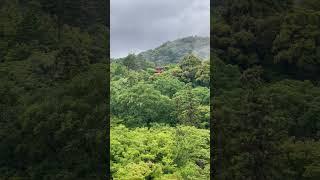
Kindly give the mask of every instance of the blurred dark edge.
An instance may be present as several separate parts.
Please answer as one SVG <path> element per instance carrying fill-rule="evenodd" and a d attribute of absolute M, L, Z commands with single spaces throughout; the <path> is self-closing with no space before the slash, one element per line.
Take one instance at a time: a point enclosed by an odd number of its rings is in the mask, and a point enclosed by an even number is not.
<path fill-rule="evenodd" d="M 213 63 L 214 58 L 212 58 L 213 56 L 213 50 L 212 50 L 214 46 L 213 43 L 213 33 L 214 33 L 212 20 L 211 20 L 214 13 L 215 0 L 210 0 L 210 58 L 210 108 L 210 179 L 216 179 L 217 175 L 219 171 L 219 154 L 218 150 L 219 144 L 219 129 L 217 128 L 218 124 L 219 123 L 217 119 L 216 120 L 213 113 L 214 111 L 214 93 L 213 88 L 214 90 L 213 78 L 213 74 L 214 70 L 213 67 L 214 61 Z"/>
<path fill-rule="evenodd" d="M 34 175 L 34 171 L 38 170 L 40 173 L 34 176 L 41 179 L 57 178 L 59 173 L 63 174 L 65 172 L 67 176 L 75 171 L 81 171 L 76 173 L 78 177 L 80 173 L 84 175 L 79 179 L 110 179 L 110 117 L 110 82 L 110 47 L 110 2 L 109 0 L 94 1 L 86 0 L 88 1 L 82 0 L 70 0 L 66 1 L 62 0 L 49 0 L 45 1 L 37 0 L 30 1 L 22 0 L 16 0 L 19 5 L 19 10 L 24 11 L 30 11 L 33 16 L 32 12 L 29 8 L 30 4 L 36 8 L 34 9 L 38 8 L 38 3 L 45 2 L 48 7 L 41 7 L 41 13 L 45 16 L 52 16 L 53 21 L 58 23 L 60 27 L 57 28 L 61 28 L 61 22 L 60 18 L 56 16 L 59 12 L 60 13 L 59 9 L 62 3 L 62 14 L 63 18 L 65 18 L 72 23 L 66 25 L 74 26 L 76 30 L 77 28 L 82 34 L 81 30 L 92 28 L 90 27 L 97 24 L 103 26 L 102 22 L 105 21 L 105 25 L 108 32 L 106 33 L 109 37 L 105 38 L 107 39 L 106 46 L 109 48 L 105 49 L 106 56 L 105 58 L 107 62 L 100 62 L 98 63 L 107 65 L 105 74 L 105 78 L 108 80 L 103 84 L 106 85 L 104 94 L 99 94 L 99 97 L 106 97 L 102 100 L 107 105 L 102 108 L 106 107 L 105 111 L 106 113 L 100 122 L 104 124 L 105 126 L 96 125 L 95 127 L 90 127 L 94 130 L 98 129 L 101 133 L 102 129 L 106 131 L 104 139 L 106 140 L 103 146 L 98 145 L 89 150 L 84 147 L 82 151 L 78 149 L 77 153 L 82 152 L 88 154 L 80 154 L 84 156 L 78 159 L 85 159 L 90 161 L 90 156 L 93 160 L 87 164 L 83 164 L 87 169 L 92 168 L 92 172 L 89 174 L 85 174 L 89 172 L 81 172 L 84 170 L 79 170 L 72 166 L 79 165 L 78 163 L 82 161 L 73 162 L 70 159 L 70 162 L 65 162 L 57 159 L 53 160 L 55 156 L 63 157 L 68 159 L 67 154 L 63 154 L 66 150 L 62 148 L 69 148 L 65 147 L 53 146 L 57 144 L 51 138 L 53 137 L 41 137 L 41 141 L 37 145 L 44 148 L 37 149 L 37 146 L 31 147 L 27 146 L 33 143 L 27 141 L 31 139 L 36 142 L 40 137 L 36 135 L 41 133 L 47 129 L 41 129 L 41 125 L 36 133 L 32 134 L 37 127 L 31 126 L 30 130 L 26 131 L 23 129 L 26 123 L 20 120 L 22 122 L 14 122 L 17 124 L 13 124 L 20 130 L 10 129 L 15 126 L 11 126 L 10 121 L 6 121 L 7 119 L 11 120 L 10 117 L 8 119 L 7 114 L 0 114 L 0 126 L 5 125 L 6 129 L 2 131 L 1 126 L 0 128 L 0 138 L 4 137 L 8 139 L 0 139 L 0 153 L 0 158 L 5 157 L 10 160 L 0 159 L 0 175 L 0 179 L 4 178 L 5 179 L 27 179 L 31 177 L 24 177 L 31 174 Z M 0 58 L 0 88 L 5 87 L 5 88 L 11 86 L 10 82 L 1 81 L 3 77 L 3 79 L 7 78 L 11 80 L 10 78 L 16 78 L 16 75 L 20 75 L 24 78 L 25 76 L 24 71 L 26 67 L 23 63 L 19 64 L 21 62 L 25 61 L 29 61 L 29 59 L 26 60 L 24 59 L 13 60 L 7 64 L 3 65 L 2 63 L 6 63 L 6 61 Z M 50 100 L 58 97 L 59 99 L 61 94 L 67 97 L 72 96 L 72 92 L 62 91 L 64 87 L 71 87 L 69 79 L 64 82 L 60 79 L 55 82 L 54 81 L 46 82 L 52 86 L 43 87 L 39 87 L 45 89 L 40 91 L 41 92 L 51 88 L 54 89 L 48 92 L 44 92 L 43 95 L 44 97 L 38 95 L 39 91 L 34 93 L 43 99 L 48 98 Z M 43 121 L 36 121 L 32 122 L 36 126 L 40 124 L 44 124 L 43 126 L 50 127 L 51 132 L 45 132 L 42 134 L 52 134 L 56 133 L 53 126 L 57 126 L 59 128 L 64 125 L 58 124 L 61 122 L 56 122 L 56 124 L 49 124 L 51 122 L 46 122 L 47 119 L 40 119 Z M 59 112 L 64 111 L 60 109 L 59 110 L 48 110 L 42 107 L 36 107 L 34 111 L 40 109 L 42 114 L 44 112 L 48 114 L 41 115 L 49 117 L 49 113 L 51 116 L 55 112 L 57 117 L 62 119 L 60 116 L 66 116 L 67 113 L 60 115 Z M 80 128 L 73 131 L 88 133 L 83 127 L 86 127 L 82 121 L 88 121 L 82 115 L 83 119 L 77 119 L 76 118 L 77 122 L 72 122 L 75 127 L 70 128 Z M 82 143 L 87 145 L 91 143 L 95 145 L 96 142 L 90 142 L 97 139 L 90 137 L 84 140 L 86 134 L 83 134 L 80 139 L 81 142 L 75 142 L 80 144 Z M 34 88 L 34 81 L 29 80 L 34 77 L 27 78 L 29 79 L 24 79 L 24 84 L 20 85 L 19 83 L 18 85 L 13 83 L 12 87 L 19 86 L 23 87 L 26 84 L 26 85 L 30 86 L 30 89 Z M 85 73 L 89 74 L 92 71 L 80 70 L 79 74 L 84 73 L 84 75 L 78 77 L 79 80 L 86 75 Z M 78 12 L 76 13 L 82 12 L 81 17 L 72 17 L 73 13 L 71 10 Z M 49 153 L 45 152 L 46 148 L 53 152 L 55 152 L 54 157 L 48 157 Z M 60 92 L 54 92 L 55 89 L 58 89 L 54 83 L 61 83 Z M 37 99 L 38 100 L 26 105 L 36 105 L 44 103 Z M 14 104 L 14 106 L 19 106 L 19 108 L 30 108 L 24 104 Z M 44 160 L 47 164 L 40 167 L 44 169 L 37 169 L 38 164 L 42 163 Z M 70 137 L 66 136 L 65 141 L 72 139 L 71 136 L 74 136 L 72 131 L 70 129 Z M 3 0 L 0 0 L 0 10 L 7 1 Z M 13 94 L 14 100 L 20 98 L 21 94 Z M 2 101 L 0 101 L 0 111 L 2 108 L 6 109 L 6 104 L 2 104 L 1 105 Z M 43 54 L 48 54 L 53 49 L 45 49 Z M 81 4 L 81 9 L 76 9 L 80 7 L 71 6 L 76 3 Z M 50 9 L 48 8 L 54 9 L 53 12 L 46 12 L 45 8 Z M 38 42 L 36 42 L 40 44 L 38 46 L 46 48 L 46 44 L 42 44 Z M 58 44 L 58 49 L 61 44 L 54 42 L 50 42 L 47 44 Z M 90 107 L 92 111 L 102 107 Z M 101 13 L 104 7 L 105 9 L 103 17 L 98 17 L 102 15 Z M 81 115 L 76 112 L 70 112 L 70 114 L 75 113 L 76 117 Z M 17 137 L 21 138 L 17 138 L 17 142 L 14 141 L 10 142 L 12 138 L 16 138 Z M 104 154 L 94 154 L 98 156 L 93 157 L 94 152 L 99 153 L 104 152 Z M 96 9 L 100 10 L 99 12 L 89 13 L 92 11 L 96 11 Z M 96 162 L 100 162 L 102 164 L 93 164 L 94 160 Z M 31 155 L 26 153 L 31 151 L 33 150 L 36 152 L 32 152 Z M 14 79 L 12 80 L 13 82 L 18 81 L 20 77 L 17 77 L 18 80 Z M 13 173 L 13 177 L 6 177 L 7 174 L 12 175 Z M 24 40 L 18 39 L 14 43 L 19 42 Z M 23 22 L 28 25 L 33 23 L 30 22 Z M 84 17 L 88 22 L 81 21 Z M 58 38 L 60 41 L 60 31 L 59 29 Z M 25 40 L 26 44 L 31 42 L 29 40 Z M 69 57 L 68 51 L 64 53 L 66 53 L 66 57 Z M 37 160 L 32 161 L 28 160 L 28 158 Z M 8 92 L 4 92 L 4 95 L 10 94 Z M 87 4 L 92 6 L 85 8 Z M 4 134 L 8 132 L 14 135 Z M 6 157 L 6 154 L 10 154 L 10 157 Z M 9 163 L 12 167 L 6 167 Z M 0 48 L 0 54 L 2 55 L 3 53 Z M 27 90 L 23 91 L 19 91 L 18 93 L 28 91 Z M 45 173 L 51 174 L 53 176 L 46 175 Z M 55 100 L 59 103 L 61 99 Z M 77 147 L 78 146 L 73 146 L 69 149 Z M 27 19 L 23 15 L 21 18 Z M 74 95 L 75 99 L 79 95 Z M 70 121 L 74 120 L 72 116 Z M 15 132 L 19 132 L 19 134 L 14 134 Z M 8 173 L 3 175 L 2 172 Z M 38 11 L 34 14 L 38 15 Z M 0 36 L 0 38 L 8 38 Z M 81 96 L 83 92 L 78 94 Z M 95 106 L 99 106 L 102 104 L 98 104 Z M 72 111 L 71 107 L 68 111 Z M 16 151 L 8 151 L 12 149 Z M 57 170 L 52 168 L 60 168 Z M 32 68 L 30 71 L 35 71 Z M 3 92 L 0 92 L 1 97 Z M 63 4 L 65 1 L 67 5 Z M 9 69 L 13 67 L 16 69 Z M 51 91 L 55 93 L 50 94 Z M 50 105 L 55 104 L 51 102 Z M 17 114 L 20 112 L 13 112 Z M 28 127 L 33 124 L 30 123 Z M 8 142 L 11 144 L 4 144 Z M 76 157 L 80 156 L 78 153 Z M 70 13 L 67 11 L 70 9 Z M 33 37 L 27 37 L 29 39 Z M 34 53 L 30 51 L 30 54 Z M 29 91 L 27 92 L 31 94 L 34 92 L 30 93 Z M 22 103 L 19 100 L 18 103 Z M 62 138 L 58 140 L 62 141 Z M 86 142 L 82 142 L 82 139 Z M 72 151 L 76 151 L 74 148 Z M 41 157 L 35 157 L 39 155 Z M 52 174 L 56 174 L 54 177 Z M 80 38 L 80 43 L 82 43 L 81 40 Z M 83 81 L 78 80 L 82 83 Z M 46 139 L 47 142 L 43 141 Z M 52 22 L 47 22 L 48 24 Z M 9 90 L 11 94 L 11 90 L 9 89 Z M 1 16 L 0 20 L 2 20 Z M 91 77 L 95 77 L 94 75 Z M 31 97 L 35 99 L 35 97 Z M 60 108 L 64 106 L 58 107 Z M 35 117 L 31 117 L 31 119 Z M 93 134 L 97 132 L 93 132 Z M 69 165 L 65 165 L 65 163 Z M 33 164 L 29 166 L 29 164 Z M 21 74 L 20 69 L 22 72 Z M 8 83 L 9 85 L 5 84 Z M 49 120 L 53 121 L 52 119 Z M 50 125 L 45 124 L 47 123 Z M 49 3 L 52 2 L 52 4 Z"/>
<path fill-rule="evenodd" d="M 110 160 L 110 26 L 111 28 L 110 21 L 110 0 L 106 0 L 106 25 L 109 32 L 108 35 L 109 37 L 107 38 L 108 40 L 107 44 L 108 43 L 107 47 L 109 47 L 109 49 L 106 49 L 107 57 L 108 61 L 107 76 L 107 86 L 108 90 L 107 97 L 107 117 L 106 138 L 106 146 L 107 144 L 106 151 L 106 165 L 107 163 L 106 172 L 106 177 L 107 179 L 111 179 L 111 175 L 110 168 L 111 167 Z"/>

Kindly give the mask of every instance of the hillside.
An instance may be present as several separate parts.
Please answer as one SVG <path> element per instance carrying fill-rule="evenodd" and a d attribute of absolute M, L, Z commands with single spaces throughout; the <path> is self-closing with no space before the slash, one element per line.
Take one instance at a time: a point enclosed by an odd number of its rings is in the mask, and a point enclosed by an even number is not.
<path fill-rule="evenodd" d="M 210 103 L 209 75 L 210 71 L 209 61 L 202 60 L 194 55 L 186 55 L 179 63 L 166 66 L 164 72 L 155 73 L 153 66 L 149 67 L 147 62 L 133 54 L 131 54 L 117 62 L 112 62 L 110 65 L 110 139 L 110 163 L 112 179 L 209 179 L 210 173 L 210 133 L 209 129 Z"/>
<path fill-rule="evenodd" d="M 188 37 L 183 38 L 172 41 L 169 41 L 154 49 L 148 50 L 139 54 L 139 56 L 141 56 L 145 59 L 156 63 L 157 64 L 162 64 L 175 63 L 179 62 L 179 60 L 187 54 L 193 53 L 194 54 L 198 56 L 202 59 L 206 59 L 209 57 L 210 43 L 209 37 L 188 36 L 190 37 Z"/>

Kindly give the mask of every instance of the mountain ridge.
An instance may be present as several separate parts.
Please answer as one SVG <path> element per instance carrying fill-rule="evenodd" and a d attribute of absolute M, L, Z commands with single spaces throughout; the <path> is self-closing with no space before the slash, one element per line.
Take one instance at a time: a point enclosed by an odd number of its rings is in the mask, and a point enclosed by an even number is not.
<path fill-rule="evenodd" d="M 157 47 L 156 48 L 145 51 L 142 52 L 137 55 L 141 57 L 143 57 L 142 58 L 155 63 L 156 64 L 163 64 L 178 63 L 182 57 L 183 57 L 188 54 L 194 54 L 202 59 L 208 59 L 210 55 L 210 41 L 209 37 L 197 36 L 188 36 L 186 37 L 177 39 L 172 41 L 168 41 Z"/>

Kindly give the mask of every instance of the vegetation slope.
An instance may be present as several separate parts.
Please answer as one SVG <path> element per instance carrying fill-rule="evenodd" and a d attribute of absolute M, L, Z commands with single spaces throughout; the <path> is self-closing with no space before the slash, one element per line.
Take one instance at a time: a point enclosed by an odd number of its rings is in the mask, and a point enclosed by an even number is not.
<path fill-rule="evenodd" d="M 210 148 L 209 125 L 210 110 L 209 105 L 209 61 L 201 59 L 193 55 L 186 55 L 181 59 L 179 64 L 169 64 L 164 67 L 164 72 L 160 73 L 155 73 L 155 65 L 146 60 L 142 60 L 140 56 L 130 54 L 126 57 L 115 61 L 111 63 L 111 163 L 112 178 L 116 179 L 209 179 L 210 171 Z"/>

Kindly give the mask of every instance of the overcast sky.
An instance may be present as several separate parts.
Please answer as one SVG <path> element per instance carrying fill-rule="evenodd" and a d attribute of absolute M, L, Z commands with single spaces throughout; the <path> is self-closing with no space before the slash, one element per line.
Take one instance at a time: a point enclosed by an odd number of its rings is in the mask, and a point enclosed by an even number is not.
<path fill-rule="evenodd" d="M 125 56 L 129 53 L 137 53 L 146 50 L 155 48 L 165 42 L 192 35 L 205 36 L 209 36 L 210 28 L 210 0 L 111 0 L 111 57 L 121 57 Z"/>

